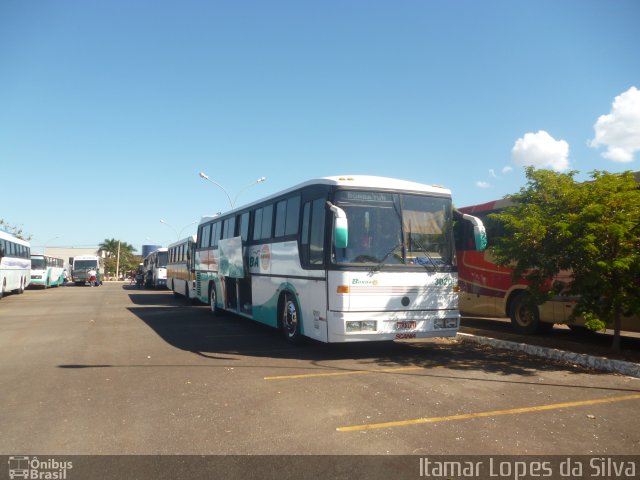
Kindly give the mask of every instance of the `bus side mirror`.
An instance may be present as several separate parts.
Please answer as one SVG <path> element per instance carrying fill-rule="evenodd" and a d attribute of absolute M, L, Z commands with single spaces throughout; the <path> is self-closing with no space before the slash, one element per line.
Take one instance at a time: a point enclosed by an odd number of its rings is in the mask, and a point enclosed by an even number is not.
<path fill-rule="evenodd" d="M 344 210 L 328 202 L 327 203 L 334 217 L 334 242 L 335 248 L 346 248 L 348 244 L 348 219 Z"/>
<path fill-rule="evenodd" d="M 463 219 L 470 222 L 473 226 L 474 242 L 476 252 L 477 251 L 484 251 L 487 247 L 487 239 L 485 227 L 480 219 L 471 215 L 463 214 Z"/>
<path fill-rule="evenodd" d="M 474 238 L 475 242 L 476 250 L 481 252 L 485 250 L 487 246 L 487 242 L 486 231 L 484 225 L 476 226 L 474 224 Z"/>

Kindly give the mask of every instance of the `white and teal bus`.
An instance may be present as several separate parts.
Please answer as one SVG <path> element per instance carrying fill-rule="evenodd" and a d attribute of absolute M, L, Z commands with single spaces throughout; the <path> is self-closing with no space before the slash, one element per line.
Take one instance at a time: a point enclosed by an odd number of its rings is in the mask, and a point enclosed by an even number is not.
<path fill-rule="evenodd" d="M 167 273 L 167 287 L 175 293 L 181 295 L 189 299 L 194 299 L 196 295 L 195 268 L 195 256 L 196 236 L 192 235 L 169 245 L 168 248 Z"/>
<path fill-rule="evenodd" d="M 4 231 L 0 230 L 0 299 L 6 293 L 11 292 L 22 294 L 30 282 L 30 244 L 26 241 L 19 238 Z"/>
<path fill-rule="evenodd" d="M 324 342 L 344 342 L 454 336 L 459 326 L 457 279 L 453 234 L 454 221 L 473 223 L 479 249 L 486 241 L 482 224 L 477 219 L 454 212 L 450 191 L 445 188 L 389 178 L 367 176 L 320 177 L 216 217 L 203 218 L 198 227 L 196 255 L 196 295 L 199 300 L 208 304 L 213 313 L 226 310 L 282 330 L 288 340 L 294 342 L 305 336 Z"/>
<path fill-rule="evenodd" d="M 46 288 L 63 285 L 65 280 L 64 275 L 64 259 L 56 258 L 38 254 L 31 254 L 31 286 L 40 286 Z"/>

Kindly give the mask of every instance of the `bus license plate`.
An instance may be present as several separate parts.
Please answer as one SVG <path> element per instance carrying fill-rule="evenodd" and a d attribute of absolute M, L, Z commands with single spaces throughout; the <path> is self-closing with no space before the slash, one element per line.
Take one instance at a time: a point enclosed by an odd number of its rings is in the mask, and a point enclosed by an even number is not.
<path fill-rule="evenodd" d="M 415 329 L 417 325 L 416 321 L 400 321 L 396 323 L 396 330 L 404 330 Z"/>

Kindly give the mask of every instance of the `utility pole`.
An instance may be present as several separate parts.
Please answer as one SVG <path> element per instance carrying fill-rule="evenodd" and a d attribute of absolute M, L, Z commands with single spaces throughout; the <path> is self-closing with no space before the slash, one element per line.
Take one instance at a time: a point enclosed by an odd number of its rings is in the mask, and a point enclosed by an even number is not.
<path fill-rule="evenodd" d="M 119 280 L 119 269 L 120 251 L 120 240 L 118 240 L 117 260 L 116 267 L 116 281 Z"/>

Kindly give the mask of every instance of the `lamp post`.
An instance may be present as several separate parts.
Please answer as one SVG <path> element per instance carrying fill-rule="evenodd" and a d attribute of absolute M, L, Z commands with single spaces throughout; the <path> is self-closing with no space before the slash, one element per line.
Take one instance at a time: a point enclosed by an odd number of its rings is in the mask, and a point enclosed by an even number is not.
<path fill-rule="evenodd" d="M 238 198 L 240 194 L 241 193 L 246 190 L 252 186 L 256 184 L 262 183 L 267 180 L 264 176 L 257 179 L 244 187 L 238 192 L 234 198 L 233 203 L 233 207 L 234 207 Z"/>
<path fill-rule="evenodd" d="M 160 223 L 161 223 L 167 226 L 173 230 L 176 235 L 176 239 L 179 240 L 181 237 L 183 230 L 193 225 L 199 222 L 197 220 L 190 223 L 184 226 L 179 232 L 172 226 L 163 219 L 160 219 Z"/>
<path fill-rule="evenodd" d="M 225 188 L 213 180 L 207 175 L 203 172 L 200 172 L 199 175 L 202 178 L 212 183 L 218 187 L 224 192 L 228 199 L 228 200 L 232 210 L 233 208 L 233 203 L 230 196 L 229 195 Z"/>
<path fill-rule="evenodd" d="M 48 244 L 49 243 L 54 240 L 60 238 L 60 236 L 58 235 L 46 241 L 43 246 L 43 255 L 46 255 L 46 248 Z"/>
<path fill-rule="evenodd" d="M 219 184 L 213 180 L 206 174 L 204 172 L 200 172 L 199 175 L 202 178 L 212 183 L 218 187 L 224 192 L 228 199 L 231 209 L 235 209 L 235 204 L 238 198 L 239 194 L 254 185 L 266 181 L 266 177 L 261 177 L 242 188 L 235 197 L 232 201 L 230 196 L 226 189 Z"/>

